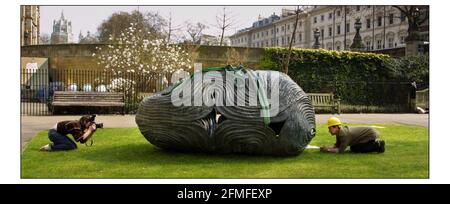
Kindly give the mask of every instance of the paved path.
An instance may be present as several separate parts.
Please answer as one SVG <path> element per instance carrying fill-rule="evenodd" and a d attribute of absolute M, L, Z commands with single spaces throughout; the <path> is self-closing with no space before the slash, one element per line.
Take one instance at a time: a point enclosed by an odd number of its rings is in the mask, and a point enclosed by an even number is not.
<path fill-rule="evenodd" d="M 399 124 L 420 126 L 428 128 L 428 114 L 342 114 L 338 116 L 344 123 L 365 123 L 369 124 L 378 123 L 395 123 Z M 40 131 L 47 130 L 59 121 L 78 119 L 82 116 L 21 116 L 21 145 L 23 149 L 27 142 Z M 100 115 L 96 117 L 96 122 L 103 122 L 105 127 L 106 128 L 137 127 L 135 120 L 135 115 Z M 319 124 L 324 124 L 331 115 L 327 114 L 316 115 L 316 122 Z"/>
<path fill-rule="evenodd" d="M 342 122 L 349 123 L 365 123 L 369 124 L 378 123 L 391 123 L 407 125 L 411 125 L 424 127 L 428 128 L 429 120 L 429 114 L 342 114 L 340 115 L 336 115 Z M 320 124 L 324 124 L 328 121 L 326 120 L 333 115 L 326 114 L 316 115 L 316 122 Z"/>

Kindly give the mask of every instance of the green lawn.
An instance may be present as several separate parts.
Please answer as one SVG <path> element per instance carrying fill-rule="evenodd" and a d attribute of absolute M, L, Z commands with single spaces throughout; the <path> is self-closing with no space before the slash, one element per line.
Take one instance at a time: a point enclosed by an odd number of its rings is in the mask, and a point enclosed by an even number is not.
<path fill-rule="evenodd" d="M 429 178 L 429 167 L 428 129 L 420 127 L 386 124 L 376 124 L 385 127 L 378 129 L 386 143 L 386 152 L 382 154 L 373 153 L 369 154 L 356 154 L 348 152 L 344 154 L 321 153 L 316 149 L 307 150 L 298 156 L 288 157 L 192 154 L 171 152 L 162 150 L 152 145 L 146 141 L 137 128 L 99 129 L 94 136 L 94 146 L 90 147 L 79 145 L 77 150 L 64 152 L 38 152 L 39 147 L 49 142 L 46 131 L 40 132 L 35 138 L 31 140 L 22 154 L 21 167 L 22 178 Z M 334 143 L 334 137 L 330 136 L 325 125 L 319 125 L 317 135 L 312 141 L 311 145 L 330 145 Z"/>

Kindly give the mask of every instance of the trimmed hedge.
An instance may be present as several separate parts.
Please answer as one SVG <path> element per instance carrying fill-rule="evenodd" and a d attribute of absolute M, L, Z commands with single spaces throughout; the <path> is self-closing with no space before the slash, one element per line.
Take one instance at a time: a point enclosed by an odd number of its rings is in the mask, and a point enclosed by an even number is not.
<path fill-rule="evenodd" d="M 389 105 L 396 105 L 405 104 L 405 110 L 398 111 L 408 111 L 409 94 L 411 90 L 410 81 L 415 80 L 418 82 L 428 82 L 428 59 L 424 60 L 422 59 L 418 60 L 414 69 L 419 70 L 412 76 L 406 76 L 405 72 L 412 73 L 408 59 L 395 59 L 387 55 L 370 53 L 366 53 L 343 51 L 344 52 L 319 49 L 301 49 L 297 48 L 292 51 L 288 75 L 296 82 L 307 92 L 332 92 L 341 98 L 342 103 L 353 105 L 380 106 Z M 287 48 L 265 48 L 263 56 L 260 61 L 260 68 L 281 71 L 282 61 L 287 52 Z"/>

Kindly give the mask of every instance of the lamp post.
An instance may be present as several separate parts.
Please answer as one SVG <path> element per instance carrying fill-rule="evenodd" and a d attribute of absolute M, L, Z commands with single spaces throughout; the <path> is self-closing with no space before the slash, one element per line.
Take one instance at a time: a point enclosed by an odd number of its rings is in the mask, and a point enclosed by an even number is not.
<path fill-rule="evenodd" d="M 350 48 L 354 51 L 362 51 L 364 49 L 364 45 L 362 41 L 362 39 L 359 32 L 362 26 L 362 23 L 361 23 L 359 18 L 357 18 L 355 24 L 356 33 L 352 44 Z"/>
<path fill-rule="evenodd" d="M 314 49 L 319 49 L 320 47 L 319 39 L 318 39 L 320 35 L 319 29 L 317 27 L 314 31 L 314 34 L 315 42 L 313 46 Z"/>
<path fill-rule="evenodd" d="M 420 38 L 419 26 L 418 22 L 420 14 L 420 11 L 418 7 L 413 6 L 410 10 L 411 14 L 412 15 L 408 17 L 408 35 L 405 39 L 406 46 L 405 47 L 405 55 L 408 56 L 414 56 L 419 55 L 419 47 L 421 43 Z"/>

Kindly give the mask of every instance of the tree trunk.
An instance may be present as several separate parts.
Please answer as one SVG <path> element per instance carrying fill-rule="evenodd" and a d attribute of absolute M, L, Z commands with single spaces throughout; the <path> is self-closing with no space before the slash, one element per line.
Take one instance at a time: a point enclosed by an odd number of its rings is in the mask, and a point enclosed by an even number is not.
<path fill-rule="evenodd" d="M 284 64 L 284 73 L 287 74 L 288 74 L 288 70 L 290 61 L 291 54 L 293 41 L 294 40 L 297 27 L 299 18 L 299 6 L 297 6 L 296 14 L 296 18 L 293 32 L 291 36 L 290 43 L 289 41 L 289 46 L 287 56 L 286 62 Z"/>

